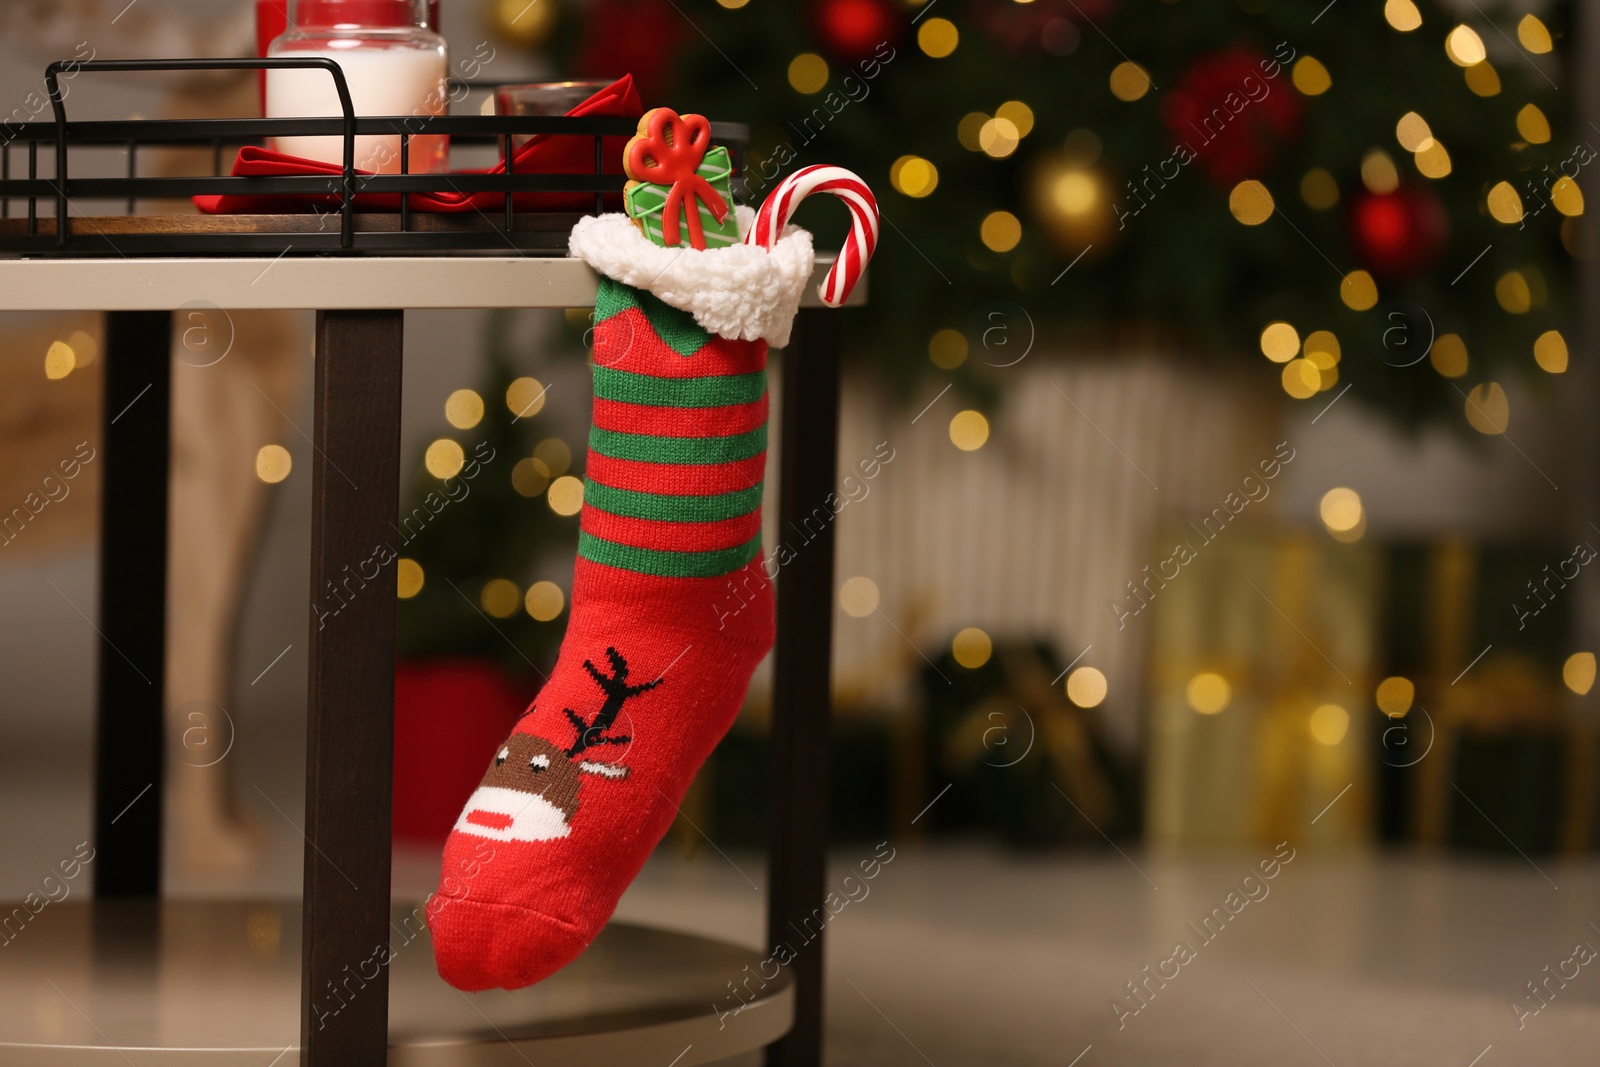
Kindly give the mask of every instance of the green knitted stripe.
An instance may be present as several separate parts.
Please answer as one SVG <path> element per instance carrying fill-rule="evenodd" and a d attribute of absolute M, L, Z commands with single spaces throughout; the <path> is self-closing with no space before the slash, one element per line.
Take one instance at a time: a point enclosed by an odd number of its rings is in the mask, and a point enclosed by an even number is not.
<path fill-rule="evenodd" d="M 760 485 L 748 489 L 708 496 L 677 496 L 614 488 L 591 481 L 585 485 L 584 503 L 616 516 L 642 519 L 681 522 L 716 522 L 749 514 L 761 505 L 762 489 Z"/>
<path fill-rule="evenodd" d="M 668 306 L 652 294 L 632 288 L 602 275 L 596 297 L 595 314 L 596 323 L 602 322 L 630 308 L 636 307 L 640 309 L 659 338 L 681 356 L 691 356 L 707 343 L 711 335 L 696 323 L 691 313 Z"/>
<path fill-rule="evenodd" d="M 681 552 L 625 546 L 580 532 L 579 554 L 587 560 L 640 573 L 668 577 L 713 577 L 731 573 L 753 560 L 760 553 L 761 539 L 759 534 L 745 544 L 728 549 L 692 552 Z"/>
<path fill-rule="evenodd" d="M 695 378 L 664 378 L 596 366 L 594 370 L 594 395 L 600 399 L 660 407 L 704 408 L 752 403 L 760 400 L 766 391 L 765 372 Z"/>
<path fill-rule="evenodd" d="M 600 455 L 618 459 L 681 465 L 719 464 L 743 460 L 761 454 L 767 446 L 767 430 L 764 425 L 744 434 L 722 437 L 685 438 L 626 433 L 592 427 L 589 443 L 591 449 Z"/>

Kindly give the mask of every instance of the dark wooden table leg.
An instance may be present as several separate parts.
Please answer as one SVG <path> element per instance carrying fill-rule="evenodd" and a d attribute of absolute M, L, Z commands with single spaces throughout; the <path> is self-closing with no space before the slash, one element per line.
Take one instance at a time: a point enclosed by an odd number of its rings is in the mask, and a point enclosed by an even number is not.
<path fill-rule="evenodd" d="M 394 527 L 398 511 L 403 311 L 343 311 L 318 313 L 316 331 L 312 562 L 302 965 L 301 1064 L 305 1067 L 382 1067 L 387 1057 L 388 967 L 394 639 L 396 613 Z"/>
<path fill-rule="evenodd" d="M 769 865 L 768 946 L 789 945 L 797 954 L 790 966 L 796 984 L 795 1023 L 790 1033 L 767 1049 L 768 1067 L 814 1067 L 822 1062 L 824 957 L 822 927 L 813 914 L 824 914 L 828 830 L 827 777 L 831 712 L 831 649 L 834 590 L 834 529 L 831 521 L 781 570 L 777 582 L 777 640 L 774 658 L 772 730 L 772 816 Z M 835 491 L 839 395 L 838 326 L 834 311 L 811 309 L 800 312 L 795 342 L 783 353 L 782 365 L 779 530 L 795 529 Z"/>
<path fill-rule="evenodd" d="M 100 540 L 98 685 L 94 817 L 94 891 L 99 898 L 158 897 L 161 883 L 164 743 L 163 719 L 170 434 L 171 316 L 168 312 L 117 312 L 106 315 L 102 440 L 96 461 L 101 465 L 102 504 Z"/>

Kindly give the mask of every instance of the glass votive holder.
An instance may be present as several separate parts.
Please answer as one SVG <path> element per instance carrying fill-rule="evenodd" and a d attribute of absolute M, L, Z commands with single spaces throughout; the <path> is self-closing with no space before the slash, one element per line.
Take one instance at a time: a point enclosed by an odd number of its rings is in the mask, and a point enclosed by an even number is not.
<path fill-rule="evenodd" d="M 612 83 L 607 80 L 580 80 L 538 83 L 510 84 L 498 86 L 494 94 L 494 113 L 498 116 L 563 116 L 595 94 Z M 518 134 L 513 137 L 513 148 L 519 148 L 531 138 L 531 134 Z"/>

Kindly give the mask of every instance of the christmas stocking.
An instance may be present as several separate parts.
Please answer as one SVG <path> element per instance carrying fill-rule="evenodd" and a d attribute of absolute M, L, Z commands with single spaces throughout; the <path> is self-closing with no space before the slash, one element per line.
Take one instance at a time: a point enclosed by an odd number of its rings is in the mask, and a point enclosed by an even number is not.
<path fill-rule="evenodd" d="M 428 916 L 439 973 L 458 989 L 517 988 L 538 981 L 572 961 L 590 943 L 673 820 L 693 776 L 734 720 L 755 667 L 773 643 L 773 601 L 760 533 L 767 416 L 765 368 L 768 343 L 784 345 L 813 261 L 810 235 L 774 221 L 766 243 L 733 243 L 708 249 L 659 247 L 626 215 L 584 219 L 571 234 L 570 249 L 602 274 L 595 315 L 593 419 L 569 625 L 555 668 L 537 698 L 496 752 L 445 846 L 441 890 L 429 900 Z M 742 208 L 740 233 L 753 235 L 756 220 Z"/>

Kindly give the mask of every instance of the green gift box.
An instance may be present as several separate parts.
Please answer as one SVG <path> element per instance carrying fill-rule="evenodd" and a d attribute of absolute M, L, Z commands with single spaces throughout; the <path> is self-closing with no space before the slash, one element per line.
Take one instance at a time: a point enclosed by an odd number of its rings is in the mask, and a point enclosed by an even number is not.
<path fill-rule="evenodd" d="M 685 197 L 685 204 L 694 203 L 697 208 L 707 248 L 716 248 L 738 243 L 740 238 L 731 190 L 731 161 L 726 147 L 719 146 L 708 150 L 696 172 L 723 200 L 727 207 L 723 220 L 719 223 L 706 206 L 690 197 Z M 631 180 L 625 187 L 624 196 L 626 213 L 639 224 L 648 238 L 659 246 L 668 247 L 662 232 L 664 208 L 671 186 Z M 679 212 L 679 247 L 690 247 L 685 212 Z"/>

